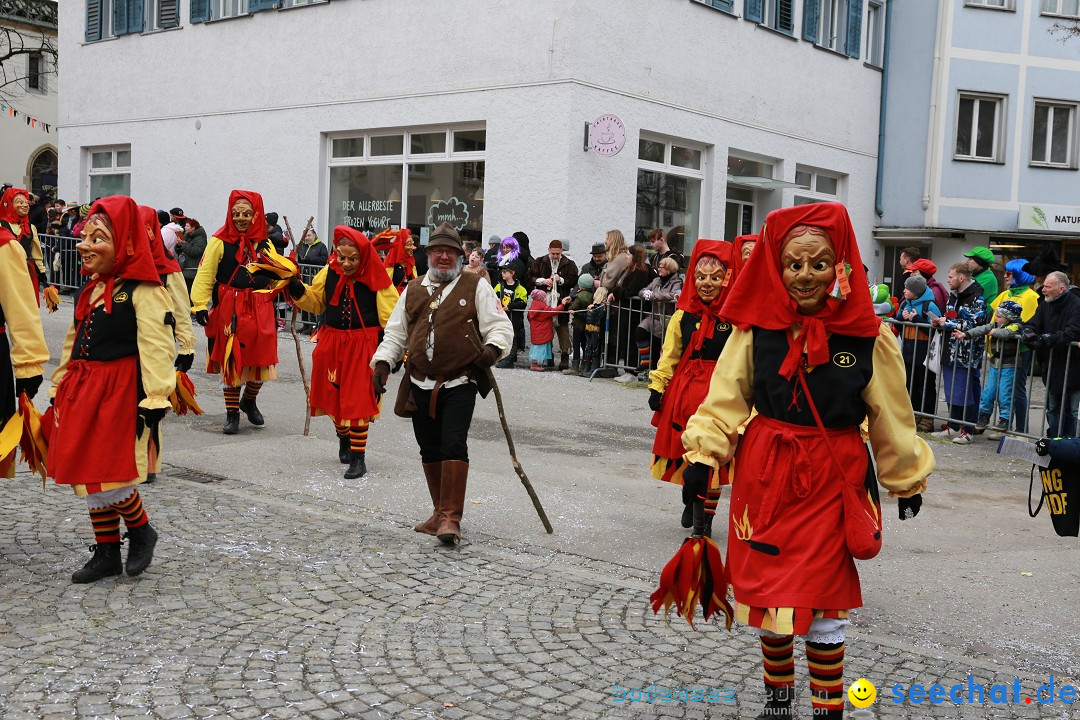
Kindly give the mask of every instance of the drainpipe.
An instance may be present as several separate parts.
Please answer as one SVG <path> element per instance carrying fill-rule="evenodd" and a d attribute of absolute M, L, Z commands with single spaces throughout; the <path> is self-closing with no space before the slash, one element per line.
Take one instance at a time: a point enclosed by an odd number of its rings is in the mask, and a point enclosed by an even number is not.
<path fill-rule="evenodd" d="M 880 219 L 884 214 L 883 198 L 883 180 L 885 145 L 886 117 L 888 93 L 888 79 L 891 38 L 891 18 L 894 0 L 887 0 L 885 4 L 884 41 L 882 67 L 882 82 L 880 95 L 878 151 L 877 156 L 877 172 L 875 194 L 875 212 Z"/>

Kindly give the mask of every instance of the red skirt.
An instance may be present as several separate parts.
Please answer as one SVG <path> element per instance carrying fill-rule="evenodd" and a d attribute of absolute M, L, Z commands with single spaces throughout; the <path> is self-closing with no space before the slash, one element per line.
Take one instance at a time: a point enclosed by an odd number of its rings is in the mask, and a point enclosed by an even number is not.
<path fill-rule="evenodd" d="M 89 493 L 99 492 L 103 483 L 129 483 L 137 480 L 140 474 L 136 462 L 136 424 L 138 408 L 138 356 L 131 356 L 109 361 L 71 361 L 57 389 L 52 409 L 47 473 L 58 484 L 72 485 L 85 484 Z"/>
<path fill-rule="evenodd" d="M 313 416 L 328 415 L 338 424 L 355 425 L 375 418 L 379 413 L 378 401 L 371 382 L 372 374 L 369 364 L 378 344 L 379 327 L 353 330 L 342 330 L 326 326 L 320 329 L 319 340 L 312 357 L 312 378 L 310 396 L 310 408 Z"/>
<path fill-rule="evenodd" d="M 271 366 L 278 364 L 278 347 L 272 293 L 257 293 L 253 290 L 221 287 L 218 303 L 210 310 L 206 333 L 211 345 L 207 372 L 219 372 L 225 360 L 225 352 L 230 333 L 235 335 L 232 351 L 235 365 L 238 369 Z"/>
<path fill-rule="evenodd" d="M 653 446 L 653 476 L 661 480 L 682 484 L 682 458 L 685 452 L 681 438 L 687 422 L 707 396 L 716 360 L 682 359 L 664 393 L 660 412 L 654 413 L 652 424 L 657 428 Z M 722 469 L 720 473 L 714 473 L 709 486 L 714 487 L 731 484 L 726 471 Z"/>
<path fill-rule="evenodd" d="M 749 423 L 735 456 L 733 489 L 730 504 L 728 564 L 735 599 L 742 604 L 758 608 L 851 609 L 862 605 L 859 577 L 845 538 L 843 482 L 864 489 L 868 459 L 866 448 L 856 427 L 827 431 L 831 445 L 825 446 L 817 427 L 795 425 L 758 415 Z M 829 452 L 834 452 L 845 476 L 839 477 Z"/>

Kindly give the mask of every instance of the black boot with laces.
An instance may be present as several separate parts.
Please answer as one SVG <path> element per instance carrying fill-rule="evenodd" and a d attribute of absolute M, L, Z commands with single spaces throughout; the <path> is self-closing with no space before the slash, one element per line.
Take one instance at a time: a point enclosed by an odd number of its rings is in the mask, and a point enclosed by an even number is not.
<path fill-rule="evenodd" d="M 88 547 L 94 554 L 84 567 L 72 574 L 72 582 L 78 584 L 91 583 L 103 578 L 122 574 L 121 549 L 120 551 L 121 542 L 100 543 Z"/>

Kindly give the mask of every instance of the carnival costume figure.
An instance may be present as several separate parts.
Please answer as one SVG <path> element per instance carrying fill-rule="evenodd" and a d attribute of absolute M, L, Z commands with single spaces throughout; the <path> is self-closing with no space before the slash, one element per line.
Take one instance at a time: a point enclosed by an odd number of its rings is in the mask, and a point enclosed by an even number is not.
<path fill-rule="evenodd" d="M 260 260 L 270 247 L 262 197 L 258 192 L 233 190 L 229 200 L 229 215 L 225 223 L 208 242 L 192 288 L 192 313 L 199 324 L 205 326 L 208 343 L 207 373 L 221 373 L 227 414 L 222 433 L 229 435 L 239 432 L 239 415 L 242 410 L 252 425 L 263 426 L 266 422 L 256 403 L 256 398 L 265 381 L 276 379 L 278 349 L 272 293 L 255 291 L 269 287 L 274 278 L 258 272 L 250 274 L 246 265 Z"/>
<path fill-rule="evenodd" d="M 333 237 L 334 249 L 327 266 L 320 270 L 308 286 L 295 277 L 290 280 L 289 291 L 296 305 L 303 310 L 325 316 L 318 343 L 312 357 L 313 366 L 310 399 L 311 415 L 326 415 L 334 422 L 339 441 L 339 461 L 350 466 L 343 475 L 347 479 L 359 478 L 366 473 L 365 457 L 369 425 L 379 414 L 379 399 L 372 387 L 370 361 L 379 343 L 379 337 L 398 300 L 398 293 L 384 269 L 374 248 L 364 234 L 346 226 L 334 227 Z"/>
<path fill-rule="evenodd" d="M 687 276 L 674 313 L 667 325 L 661 356 L 656 369 L 651 373 L 649 406 L 655 412 L 652 422 L 657 429 L 653 446 L 652 477 L 681 485 L 684 467 L 682 433 L 687 421 L 705 398 L 716 363 L 731 332 L 731 326 L 719 318 L 720 309 L 735 280 L 734 247 L 726 241 L 699 239 L 694 245 Z M 710 473 L 705 510 L 705 535 L 711 537 L 711 525 L 722 486 L 729 484 L 727 468 Z M 691 528 L 694 499 L 684 484 L 682 527 Z"/>
<path fill-rule="evenodd" d="M 477 395 L 487 396 L 486 369 L 508 353 L 513 339 L 513 328 L 489 283 L 477 274 L 461 273 L 462 243 L 456 230 L 446 222 L 434 230 L 426 247 L 429 269 L 423 277 L 411 281 L 401 295 L 386 326 L 383 340 L 377 349 L 371 363 L 375 392 L 382 394 L 392 366 L 408 355 L 394 413 L 411 418 L 433 507 L 432 517 L 414 527 L 416 531 L 436 536 L 445 544 L 455 544 L 461 539 L 460 523 L 464 506 L 469 464 L 467 439 Z"/>
<path fill-rule="evenodd" d="M 874 316 L 863 266 L 846 208 L 837 202 L 778 209 L 769 214 L 763 236 L 722 309 L 721 317 L 735 326 L 716 367 L 708 395 L 683 432 L 686 460 L 695 464 L 684 472 L 684 481 L 701 487 L 709 470 L 734 460 L 728 538 L 728 564 L 738 620 L 760 635 L 767 702 L 762 718 L 791 717 L 794 679 L 793 635 L 805 635 L 812 701 L 817 718 L 835 719 L 843 716 L 843 663 L 845 628 L 850 610 L 863 604 L 855 559 L 871 559 L 881 548 L 881 517 L 870 450 L 860 437 L 859 424 L 866 418 L 879 482 L 899 499 L 901 518 L 915 515 L 935 459 L 925 442 L 917 437 L 899 347 L 890 330 Z M 740 441 L 737 429 L 757 409 Z"/>
<path fill-rule="evenodd" d="M 175 368 L 186 373 L 193 364 L 196 343 L 191 316 L 191 303 L 186 284 L 178 259 L 164 244 L 156 210 L 147 206 L 139 206 L 140 216 L 147 234 L 155 264 L 162 284 L 170 297 L 172 314 L 175 322 L 173 330 L 178 349 L 174 364 Z"/>
<path fill-rule="evenodd" d="M 46 283 L 46 268 L 41 244 L 36 228 L 29 222 L 30 198 L 29 191 L 19 188 L 9 187 L 0 198 L 0 229 L 5 229 L 11 232 L 22 247 L 26 256 L 26 266 L 32 282 L 35 296 L 40 297 L 41 286 Z"/>
<path fill-rule="evenodd" d="M 414 255 L 416 244 L 410 230 L 402 229 L 397 232 L 384 261 L 384 265 L 393 285 L 401 294 L 408 283 L 417 277 L 416 261 Z"/>
<path fill-rule="evenodd" d="M 76 304 L 74 322 L 67 334 L 59 366 L 52 376 L 53 407 L 42 418 L 49 441 L 48 475 L 86 499 L 96 541 L 92 559 L 71 577 L 74 583 L 87 583 L 121 573 L 120 520 L 126 525 L 129 544 L 126 573 L 133 576 L 142 573 L 151 562 L 158 535 L 150 525 L 137 488 L 158 465 L 157 427 L 167 410 L 175 382 L 171 301 L 161 284 L 137 205 L 129 196 L 112 196 L 93 202 L 77 248 L 82 261 L 82 274 L 90 276 Z"/>

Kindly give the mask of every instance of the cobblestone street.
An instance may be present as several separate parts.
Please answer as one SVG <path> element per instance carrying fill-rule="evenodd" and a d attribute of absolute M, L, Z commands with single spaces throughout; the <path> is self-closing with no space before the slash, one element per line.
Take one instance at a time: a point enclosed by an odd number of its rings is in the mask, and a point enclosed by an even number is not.
<path fill-rule="evenodd" d="M 143 491 L 147 509 L 162 537 L 152 566 L 141 578 L 111 578 L 86 586 L 70 584 L 70 574 L 85 561 L 91 535 L 83 502 L 50 482 L 45 490 L 23 470 L 0 500 L 0 707 L 4 718 L 222 717 L 239 718 L 460 718 L 755 717 L 762 704 L 760 655 L 755 637 L 704 624 L 692 632 L 681 618 L 654 617 L 646 604 L 662 564 L 678 546 L 677 493 L 646 478 L 649 429 L 642 391 L 613 383 L 509 371 L 500 372 L 523 461 L 557 530 L 547 537 L 511 471 L 490 401 L 479 404 L 472 449 L 474 458 L 461 547 L 447 550 L 410 527 L 426 509 L 414 443 L 405 422 L 389 416 L 374 426 L 367 478 L 344 483 L 326 419 L 315 419 L 312 438 L 301 438 L 296 413 L 301 392 L 284 335 L 282 378 L 264 393 L 268 427 L 227 439 L 220 435 L 220 397 L 205 374 L 192 372 L 208 415 L 167 420 L 166 471 Z M 875 717 L 1071 717 L 1066 705 L 895 705 L 890 698 L 893 683 L 992 683 L 1019 680 L 1028 696 L 1053 673 L 1060 685 L 1077 673 L 1075 618 L 1069 598 L 1076 586 L 1077 546 L 1052 535 L 1047 518 L 1026 518 L 1027 466 L 992 455 L 989 442 L 965 448 L 934 442 L 940 460 L 923 513 L 912 524 L 895 522 L 895 505 L 886 501 L 886 548 L 876 560 L 862 564 L 865 600 L 849 634 L 847 680 L 865 676 L 879 686 Z M 734 689 L 734 702 L 616 702 L 613 691 L 657 687 Z M 803 717 L 811 712 L 800 642 L 795 661 Z M 54 315 L 45 320 L 51 343 L 65 322 Z M 581 427 L 571 434 L 556 431 L 566 417 Z M 1051 573 L 1049 552 L 1063 570 Z"/>

